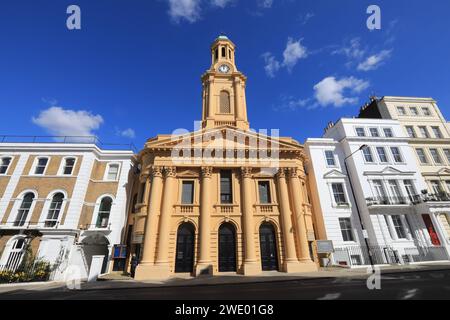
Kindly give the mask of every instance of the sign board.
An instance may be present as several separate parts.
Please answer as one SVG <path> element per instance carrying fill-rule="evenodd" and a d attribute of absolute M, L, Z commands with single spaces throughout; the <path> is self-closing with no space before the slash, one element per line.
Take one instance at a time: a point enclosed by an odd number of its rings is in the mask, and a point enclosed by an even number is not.
<path fill-rule="evenodd" d="M 137 244 L 142 244 L 143 240 L 143 235 L 134 235 L 132 239 L 132 243 Z"/>
<path fill-rule="evenodd" d="M 334 248 L 333 243 L 331 240 L 318 240 L 316 241 L 317 253 L 320 254 L 332 253 L 334 252 Z"/>
<path fill-rule="evenodd" d="M 126 245 L 114 245 L 113 252 L 113 259 L 122 259 L 126 258 L 126 249 L 127 249 Z"/>

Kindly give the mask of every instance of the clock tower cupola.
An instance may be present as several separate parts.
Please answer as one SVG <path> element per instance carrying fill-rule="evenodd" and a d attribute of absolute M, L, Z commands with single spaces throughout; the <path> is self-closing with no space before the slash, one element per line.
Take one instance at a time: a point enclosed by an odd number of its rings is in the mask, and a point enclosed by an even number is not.
<path fill-rule="evenodd" d="M 235 44 L 225 36 L 221 35 L 211 44 L 211 67 L 201 77 L 203 90 L 202 95 L 202 128 L 212 128 L 227 125 L 236 127 L 243 130 L 249 130 L 249 125 L 247 117 L 245 89 L 247 79 L 242 73 L 238 71 L 235 62 Z"/>

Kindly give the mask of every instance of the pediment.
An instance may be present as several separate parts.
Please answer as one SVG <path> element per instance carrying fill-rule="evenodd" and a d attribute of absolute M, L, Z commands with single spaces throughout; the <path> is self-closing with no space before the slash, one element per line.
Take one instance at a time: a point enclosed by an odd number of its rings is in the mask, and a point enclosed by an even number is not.
<path fill-rule="evenodd" d="M 443 169 L 439 170 L 437 174 L 440 175 L 450 175 L 450 169 L 448 168 L 441 168 Z"/>
<path fill-rule="evenodd" d="M 389 166 L 388 166 L 383 169 L 384 170 L 378 171 L 368 171 L 364 172 L 364 175 L 409 175 L 414 174 L 414 172 L 408 171 L 402 171 L 396 168 Z"/>
<path fill-rule="evenodd" d="M 334 169 L 324 174 L 323 178 L 326 179 L 331 179 L 342 178 L 340 179 L 346 178 L 346 175 L 341 172 L 338 170 Z"/>

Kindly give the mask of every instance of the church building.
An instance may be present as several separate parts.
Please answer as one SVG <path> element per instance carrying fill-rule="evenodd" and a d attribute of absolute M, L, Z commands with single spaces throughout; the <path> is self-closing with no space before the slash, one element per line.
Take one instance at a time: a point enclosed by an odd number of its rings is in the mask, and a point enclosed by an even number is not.
<path fill-rule="evenodd" d="M 149 139 L 136 157 L 138 168 L 132 192 L 128 219 L 129 233 L 128 244 L 139 262 L 135 272 L 135 280 L 167 278 L 177 273 L 189 273 L 194 276 L 207 274 L 236 273 L 247 275 L 255 275 L 264 271 L 275 270 L 288 273 L 317 271 L 313 256 L 314 220 L 304 168 L 307 159 L 302 145 L 293 139 L 250 130 L 247 114 L 246 95 L 246 76 L 237 69 L 235 58 L 235 44 L 222 34 L 211 44 L 211 67 L 202 76 L 202 125 L 195 131 L 182 134 L 162 135 Z"/>

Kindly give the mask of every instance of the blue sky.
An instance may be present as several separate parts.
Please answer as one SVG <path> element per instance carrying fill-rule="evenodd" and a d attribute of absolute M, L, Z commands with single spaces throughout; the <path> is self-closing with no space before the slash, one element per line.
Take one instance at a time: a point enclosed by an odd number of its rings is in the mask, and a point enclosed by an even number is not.
<path fill-rule="evenodd" d="M 54 134 L 96 134 L 102 141 L 118 143 L 134 142 L 140 149 L 146 139 L 160 133 L 169 133 L 178 128 L 193 129 L 193 121 L 201 118 L 201 90 L 200 75 L 210 66 L 209 45 L 220 32 L 224 32 L 237 44 L 237 67 L 248 76 L 247 101 L 250 124 L 255 129 L 280 129 L 280 135 L 293 137 L 302 142 L 308 137 L 320 137 L 328 121 L 357 114 L 359 108 L 371 94 L 434 97 L 446 117 L 450 120 L 450 24 L 448 17 L 450 2 L 446 0 L 425 1 L 421 0 L 372 1 L 356 0 L 158 0 L 88 0 L 47 0 L 33 1 L 15 0 L 1 5 L 0 12 L 0 82 L 1 134 L 37 135 Z M 382 30 L 369 31 L 366 26 L 366 8 L 373 3 L 381 6 Z M 81 30 L 67 30 L 66 25 L 66 9 L 71 3 L 81 7 Z"/>

